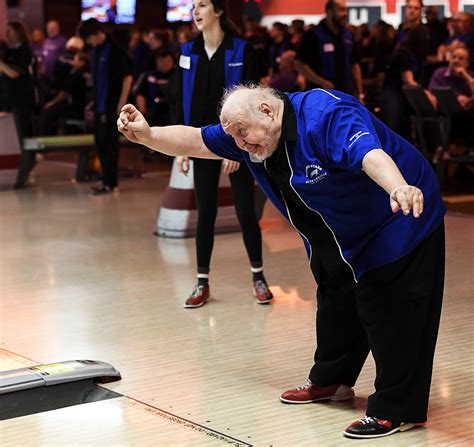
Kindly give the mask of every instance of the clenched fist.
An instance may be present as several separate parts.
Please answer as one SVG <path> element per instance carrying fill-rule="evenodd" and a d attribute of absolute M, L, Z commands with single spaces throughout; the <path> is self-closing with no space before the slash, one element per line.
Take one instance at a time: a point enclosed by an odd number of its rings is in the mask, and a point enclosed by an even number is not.
<path fill-rule="evenodd" d="M 122 107 L 117 123 L 118 130 L 125 135 L 127 139 L 135 143 L 145 144 L 151 135 L 151 129 L 146 120 L 136 107 L 131 104 L 127 104 Z"/>

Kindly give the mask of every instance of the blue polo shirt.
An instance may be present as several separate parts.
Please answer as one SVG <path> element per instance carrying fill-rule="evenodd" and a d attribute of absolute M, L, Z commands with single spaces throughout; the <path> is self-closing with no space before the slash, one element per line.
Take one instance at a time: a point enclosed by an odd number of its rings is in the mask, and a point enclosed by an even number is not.
<path fill-rule="evenodd" d="M 282 95 L 285 104 L 281 136 L 278 149 L 263 163 L 253 160 L 247 152 L 239 149 L 232 138 L 224 133 L 220 124 L 202 127 L 202 136 L 207 147 L 221 157 L 246 162 L 258 183 L 279 210 L 298 230 L 305 244 L 313 272 L 317 269 L 313 262 L 315 257 L 329 276 L 345 275 L 355 282 L 366 272 L 395 261 L 408 254 L 441 223 L 445 212 L 437 179 L 430 165 L 416 148 L 388 128 L 351 96 L 336 91 L 316 90 Z M 424 211 L 418 219 L 391 211 L 388 194 L 362 171 L 362 160 L 367 153 L 375 149 L 383 149 L 395 162 L 408 184 L 416 186 L 424 193 Z"/>

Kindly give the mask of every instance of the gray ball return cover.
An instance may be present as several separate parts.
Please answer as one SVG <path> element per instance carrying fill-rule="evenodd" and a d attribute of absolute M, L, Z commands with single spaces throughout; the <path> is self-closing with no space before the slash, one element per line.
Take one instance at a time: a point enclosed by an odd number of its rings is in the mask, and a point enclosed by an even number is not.
<path fill-rule="evenodd" d="M 74 360 L 58 363 L 41 365 L 0 372 L 0 395 L 17 391 L 45 386 L 50 386 L 70 382 L 92 379 L 97 379 L 97 382 L 104 383 L 116 381 L 121 379 L 120 373 L 111 365 L 105 362 L 89 360 Z"/>

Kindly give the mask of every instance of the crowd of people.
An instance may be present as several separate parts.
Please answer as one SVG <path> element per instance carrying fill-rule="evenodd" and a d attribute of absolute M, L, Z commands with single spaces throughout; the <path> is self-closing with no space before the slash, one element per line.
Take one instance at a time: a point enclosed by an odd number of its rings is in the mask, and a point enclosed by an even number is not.
<path fill-rule="evenodd" d="M 325 18 L 317 25 L 294 19 L 290 25 L 277 22 L 267 29 L 248 17 L 244 18 L 242 29 L 237 32 L 252 46 L 257 72 L 255 82 L 286 92 L 304 91 L 317 87 L 337 90 L 352 94 L 373 111 L 390 127 L 408 140 L 413 140 L 414 134 L 410 118 L 411 108 L 402 91 L 402 86 L 421 86 L 435 109 L 437 98 L 429 91 L 440 86 L 450 86 L 464 112 L 463 123 L 472 118 L 474 87 L 474 13 L 457 13 L 449 18 L 440 18 L 438 6 L 423 7 L 422 0 L 407 0 L 404 20 L 398 29 L 381 20 L 371 28 L 366 24 L 355 26 L 349 25 L 347 4 L 340 1 L 327 1 Z M 8 22 L 5 42 L 0 42 L 0 110 L 13 111 L 21 136 L 78 133 L 77 123 L 92 115 L 94 108 L 94 83 L 98 82 L 94 58 L 104 44 L 97 44 L 97 51 L 79 32 L 68 38 L 62 35 L 59 20 L 49 20 L 45 27 L 46 36 L 41 29 L 34 29 L 29 35 L 21 22 Z M 132 29 L 127 42 L 120 42 L 126 61 L 119 65 L 130 77 L 130 86 L 114 93 L 135 103 L 151 123 L 165 125 L 176 122 L 179 111 L 177 70 L 182 44 L 199 35 L 195 23 L 181 25 L 175 29 L 166 28 Z M 457 126 L 453 134 L 467 146 L 473 144 L 472 126 Z M 115 46 L 112 29 L 110 35 L 100 25 L 108 41 Z M 439 143 L 435 138 L 429 150 L 434 154 Z M 18 178 L 17 187 L 25 186 L 27 178 Z M 101 120 L 90 119 L 91 128 Z M 110 180 L 109 189 L 116 186 L 116 180 Z M 34 164 L 34 159 L 25 160 L 31 168 Z"/>

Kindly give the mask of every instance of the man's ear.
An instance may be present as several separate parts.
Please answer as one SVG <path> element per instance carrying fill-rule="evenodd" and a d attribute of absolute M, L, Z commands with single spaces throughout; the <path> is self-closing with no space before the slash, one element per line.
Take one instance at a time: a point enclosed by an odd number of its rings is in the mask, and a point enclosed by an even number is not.
<path fill-rule="evenodd" d="M 275 117 L 274 116 L 274 112 L 273 109 L 268 103 L 264 102 L 260 103 L 260 111 L 271 118 Z"/>

